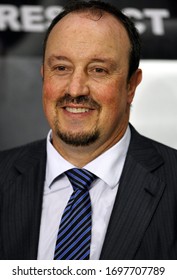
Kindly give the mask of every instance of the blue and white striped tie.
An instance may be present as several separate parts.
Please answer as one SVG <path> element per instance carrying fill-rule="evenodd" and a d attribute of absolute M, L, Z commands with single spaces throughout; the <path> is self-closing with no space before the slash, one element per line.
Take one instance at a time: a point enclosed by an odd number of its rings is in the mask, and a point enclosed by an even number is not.
<path fill-rule="evenodd" d="M 90 172 L 84 169 L 73 168 L 65 172 L 73 187 L 74 192 L 72 194 L 64 211 L 59 228 L 59 232 L 58 232 L 55 250 L 54 257 L 55 260 L 83 260 L 89 259 L 90 252 L 91 232 L 91 223 L 92 225 L 91 216 L 91 203 L 90 199 L 89 190 L 91 184 L 96 178 L 96 176 Z"/>

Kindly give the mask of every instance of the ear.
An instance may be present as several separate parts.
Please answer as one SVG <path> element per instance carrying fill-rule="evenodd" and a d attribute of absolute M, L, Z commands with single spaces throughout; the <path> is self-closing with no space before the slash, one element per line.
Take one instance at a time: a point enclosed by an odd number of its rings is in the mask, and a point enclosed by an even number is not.
<path fill-rule="evenodd" d="M 43 80 L 44 77 L 44 67 L 42 63 L 40 70 L 40 72 Z"/>
<path fill-rule="evenodd" d="M 127 99 L 128 104 L 131 104 L 133 100 L 137 86 L 139 85 L 142 80 L 142 71 L 141 69 L 137 69 L 132 75 L 128 83 L 128 101 Z"/>

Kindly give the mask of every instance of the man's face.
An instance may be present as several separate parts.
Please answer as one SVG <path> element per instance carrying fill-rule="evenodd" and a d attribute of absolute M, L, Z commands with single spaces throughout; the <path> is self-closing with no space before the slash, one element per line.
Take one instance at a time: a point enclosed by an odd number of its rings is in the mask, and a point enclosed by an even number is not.
<path fill-rule="evenodd" d="M 135 89 L 140 80 L 140 71 L 136 72 L 130 81 L 127 80 L 129 65 L 130 42 L 127 34 L 121 23 L 112 16 L 106 13 L 99 20 L 95 20 L 94 16 L 84 12 L 80 13 L 71 13 L 66 16 L 54 27 L 49 36 L 47 44 L 42 74 L 44 79 L 43 88 L 43 101 L 45 113 L 53 132 L 53 143 L 56 148 L 60 149 L 60 144 L 64 143 L 74 146 L 84 146 L 93 145 L 103 151 L 107 149 L 117 142 L 122 136 L 126 129 L 128 122 L 130 105 L 133 98 Z"/>

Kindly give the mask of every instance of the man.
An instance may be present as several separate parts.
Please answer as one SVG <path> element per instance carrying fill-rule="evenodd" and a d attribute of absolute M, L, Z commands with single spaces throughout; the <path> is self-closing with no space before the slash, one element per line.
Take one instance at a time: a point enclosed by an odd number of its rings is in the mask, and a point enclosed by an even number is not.
<path fill-rule="evenodd" d="M 43 79 L 43 98 L 44 110 L 51 128 L 47 141 L 43 140 L 9 151 L 2 152 L 0 156 L 0 169 L 1 173 L 0 184 L 1 211 L 0 216 L 0 259 L 138 259 L 177 259 L 177 151 L 139 135 L 129 123 L 130 106 L 133 100 L 136 88 L 141 81 L 142 74 L 139 68 L 140 47 L 138 34 L 131 21 L 119 11 L 109 5 L 99 1 L 89 2 L 77 2 L 69 7 L 60 15 L 55 18 L 48 30 L 44 46 L 44 57 L 41 71 Z M 77 190 L 73 192 L 74 184 L 68 174 L 68 169 L 72 174 L 73 178 L 79 173 L 89 174 L 94 180 L 80 198 L 81 204 L 85 195 L 91 204 L 91 222 L 89 213 L 81 220 L 76 220 L 76 216 L 81 214 L 81 210 L 77 210 L 77 215 L 72 212 L 77 203 L 75 202 Z M 71 225 L 74 219 L 74 230 Z M 67 229 L 72 229 L 72 235 Z M 81 239 L 83 244 L 77 243 Z M 83 229 L 78 226 L 82 223 Z M 84 207 L 90 209 L 90 205 Z M 86 225 L 83 220 L 87 219 Z"/>

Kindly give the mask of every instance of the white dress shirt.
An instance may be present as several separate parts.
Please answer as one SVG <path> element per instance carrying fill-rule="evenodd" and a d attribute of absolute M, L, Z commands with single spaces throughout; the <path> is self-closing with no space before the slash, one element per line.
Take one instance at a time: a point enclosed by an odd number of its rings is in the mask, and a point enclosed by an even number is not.
<path fill-rule="evenodd" d="M 91 246 L 90 259 L 94 260 L 98 260 L 100 255 L 112 210 L 118 188 L 120 178 L 124 164 L 130 140 L 130 129 L 129 126 L 121 140 L 108 150 L 92 161 L 87 164 L 84 168 L 93 173 L 98 177 L 93 183 L 90 190 L 90 195 L 92 207 L 92 229 Z M 69 180 L 66 175 L 62 174 L 67 170 L 75 167 L 61 156 L 56 150 L 51 143 L 51 131 L 50 131 L 47 138 L 47 151 L 46 174 L 45 178 L 42 211 L 38 252 L 38 259 L 45 260 L 52 260 L 54 255 L 55 245 L 60 222 L 63 212 L 72 193 L 73 189 Z"/>

